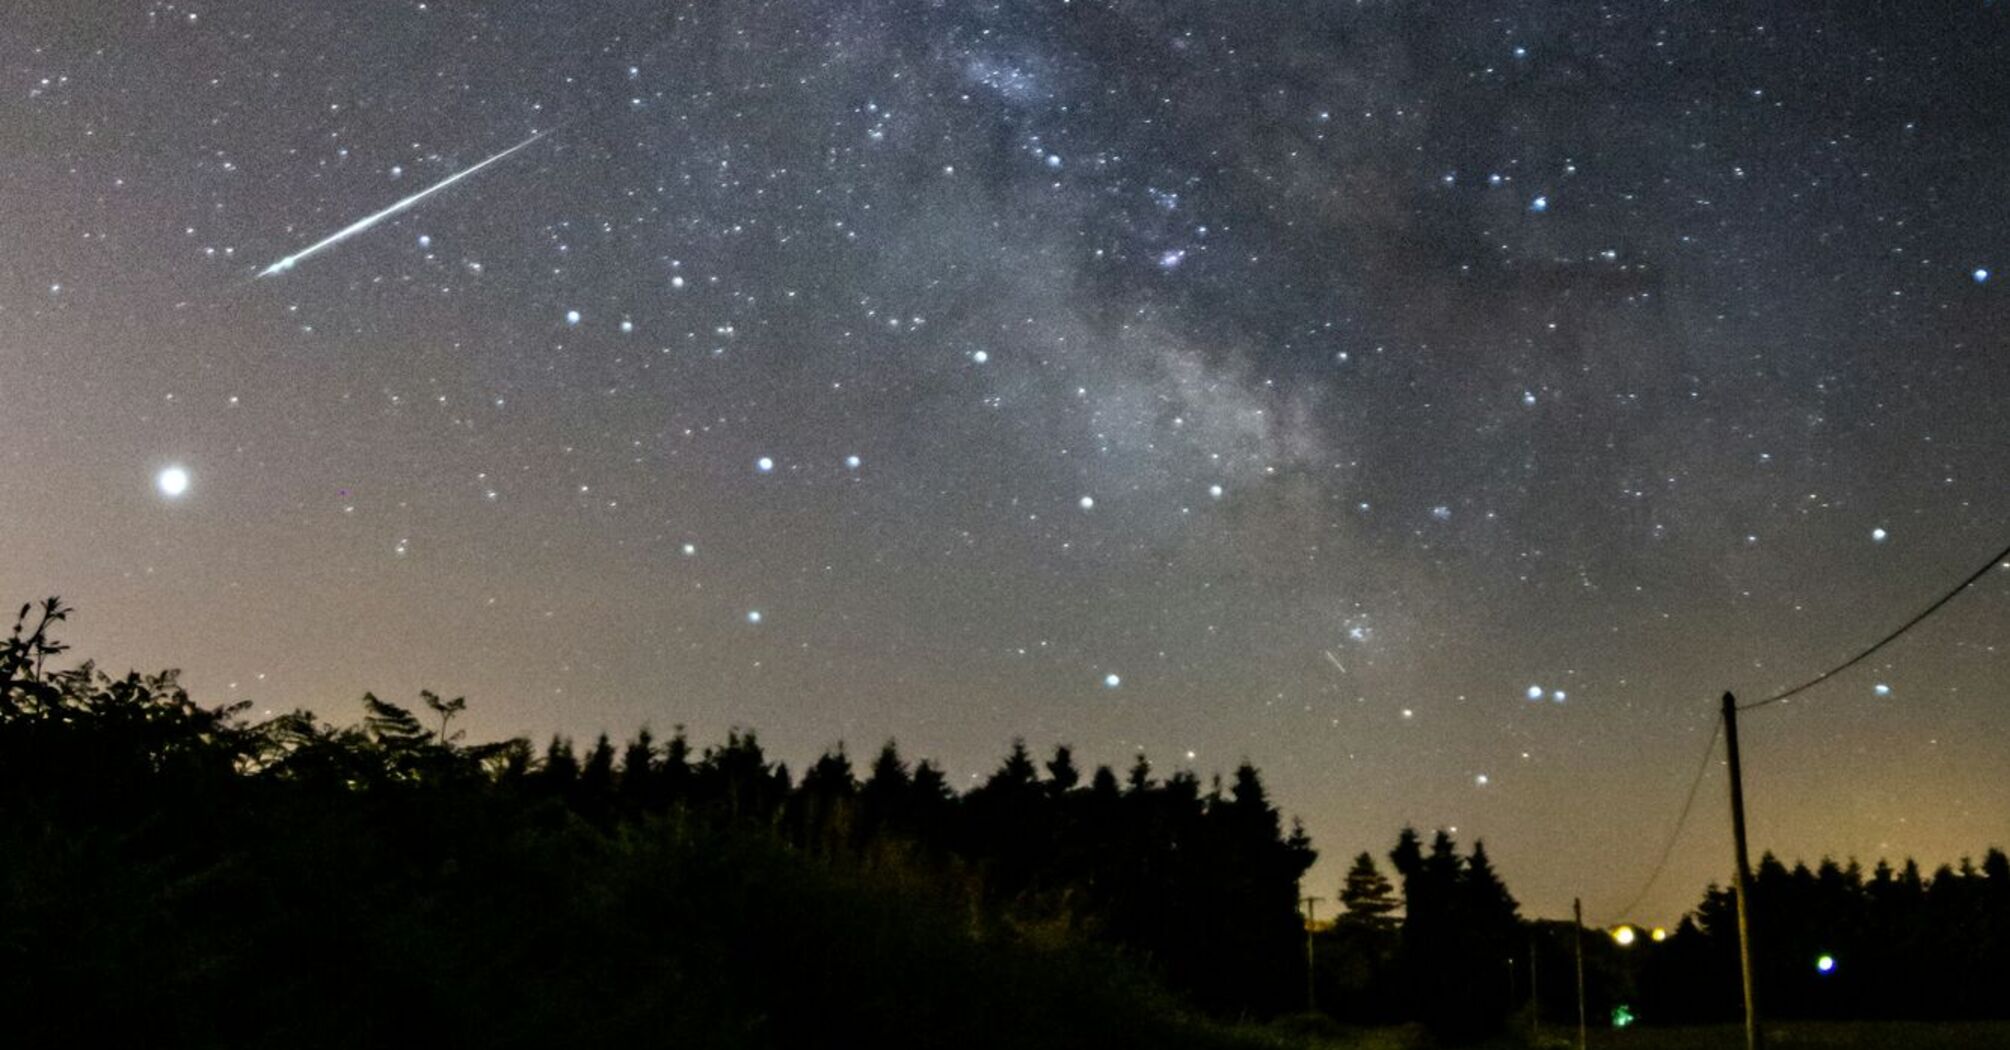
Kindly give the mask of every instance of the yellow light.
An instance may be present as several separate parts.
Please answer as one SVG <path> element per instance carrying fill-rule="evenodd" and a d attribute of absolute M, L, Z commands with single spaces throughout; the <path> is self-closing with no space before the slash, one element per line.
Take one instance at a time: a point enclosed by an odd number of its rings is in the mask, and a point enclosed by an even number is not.
<path fill-rule="evenodd" d="M 1667 940 L 1668 934 L 1665 928 L 1655 927 L 1651 932 L 1651 939 L 1655 942 L 1661 942 Z"/>
<path fill-rule="evenodd" d="M 1632 927 L 1625 924 L 1612 930 L 1612 936 L 1616 943 L 1623 947 L 1632 945 L 1636 938 L 1636 930 Z"/>

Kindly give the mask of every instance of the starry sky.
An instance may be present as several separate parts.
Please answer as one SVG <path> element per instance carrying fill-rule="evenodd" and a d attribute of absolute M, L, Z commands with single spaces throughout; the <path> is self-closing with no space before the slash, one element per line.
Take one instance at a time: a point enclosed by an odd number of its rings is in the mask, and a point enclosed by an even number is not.
<path fill-rule="evenodd" d="M 200 701 L 355 718 L 359 695 L 467 694 L 474 737 L 687 728 L 701 744 L 746 725 L 796 768 L 838 741 L 865 755 L 890 736 L 968 783 L 1020 736 L 1123 768 L 1135 753 L 1207 776 L 1250 758 L 1325 853 L 1306 892 L 1331 896 L 1348 856 L 1387 849 L 1403 822 L 1484 838 L 1527 913 L 1615 920 L 1655 865 L 1727 688 L 1755 699 L 1834 665 L 1920 609 L 2010 540 L 2010 118 L 2010 7 L 1974 2 L 1885 10 L 1721 3 L 643 2 L 165 3 L 15 0 L 0 21 L 0 598 L 61 595 L 80 608 L 69 639 L 113 669 L 180 666 Z M 1742 722 L 1755 849 L 1943 861 L 2010 841 L 2010 572 L 1997 573 L 1859 669 Z M 1669 869 L 1632 919 L 1672 919 L 1730 867 L 1724 781 L 1709 776 Z"/>

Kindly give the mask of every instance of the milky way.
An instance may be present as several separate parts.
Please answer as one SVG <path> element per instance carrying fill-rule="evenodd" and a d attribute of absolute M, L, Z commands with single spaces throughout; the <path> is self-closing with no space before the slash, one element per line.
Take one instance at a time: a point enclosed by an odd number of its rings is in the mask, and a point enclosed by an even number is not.
<path fill-rule="evenodd" d="M 180 665 L 200 699 L 351 718 L 359 695 L 467 694 L 474 735 L 754 729 L 796 768 L 835 743 L 941 757 L 964 782 L 992 767 L 1015 735 L 1123 767 L 1135 752 L 1207 775 L 1250 757 L 1326 853 L 1309 892 L 1329 896 L 1347 856 L 1386 848 L 1403 822 L 1481 837 L 1532 914 L 1623 906 L 1652 866 L 1726 688 L 1756 697 L 1826 667 L 1905 618 L 2006 541 L 2010 308 L 2000 276 L 2010 241 L 2007 9 L 1976 3 L 1903 20 L 1693 5 L 931 3 L 193 5 L 27 0 L 0 14 L 5 223 L 0 229 L 0 597 L 74 601 L 76 649 L 117 668 Z M 2010 574 L 1996 574 L 1886 654 L 1743 727 L 1756 845 L 1794 855 L 1954 857 L 2010 840 L 2005 670 Z M 1643 918 L 1672 916 L 1729 866 L 1716 780 Z M 361 216 L 374 228 L 275 282 L 242 275 Z M 429 197 L 543 127 L 537 147 Z"/>

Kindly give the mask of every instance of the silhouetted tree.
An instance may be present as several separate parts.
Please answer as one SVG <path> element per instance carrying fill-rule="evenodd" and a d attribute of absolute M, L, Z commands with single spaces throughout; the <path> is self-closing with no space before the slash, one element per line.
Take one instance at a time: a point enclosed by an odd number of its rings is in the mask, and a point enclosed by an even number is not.
<path fill-rule="evenodd" d="M 1339 901 L 1344 910 L 1337 920 L 1341 924 L 1378 929 L 1395 929 L 1398 923 L 1393 914 L 1400 906 L 1393 886 L 1377 867 L 1371 854 L 1364 851 L 1358 854 L 1346 875 L 1338 894 Z"/>

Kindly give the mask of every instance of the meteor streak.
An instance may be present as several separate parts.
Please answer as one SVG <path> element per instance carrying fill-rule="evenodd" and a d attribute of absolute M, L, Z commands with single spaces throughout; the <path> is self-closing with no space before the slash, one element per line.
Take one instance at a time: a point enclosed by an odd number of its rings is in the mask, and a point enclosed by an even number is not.
<path fill-rule="evenodd" d="M 290 270 L 300 261 L 340 242 L 365 231 L 376 224 L 416 205 L 428 197 L 534 143 L 546 135 L 548 131 L 540 131 L 518 144 L 494 155 L 384 209 L 368 216 L 292 254 L 286 256 L 257 273 L 259 279 L 280 275 Z"/>

